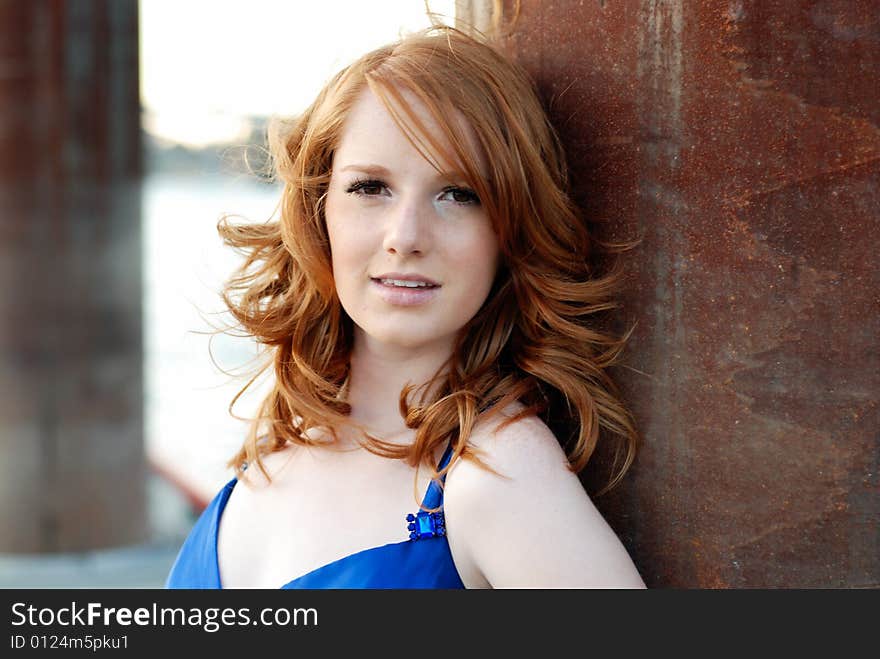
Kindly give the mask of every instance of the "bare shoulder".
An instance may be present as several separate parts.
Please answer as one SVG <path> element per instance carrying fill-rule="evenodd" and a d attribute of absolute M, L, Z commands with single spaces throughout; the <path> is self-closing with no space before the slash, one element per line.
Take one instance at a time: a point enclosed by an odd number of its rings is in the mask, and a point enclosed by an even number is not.
<path fill-rule="evenodd" d="M 295 453 L 288 448 L 265 455 L 261 459 L 269 479 L 255 462 L 250 464 L 231 492 L 219 523 L 217 545 L 218 564 L 224 587 L 253 586 L 263 580 L 263 585 L 277 583 L 277 578 L 254 558 L 265 555 L 266 547 L 265 535 L 268 529 L 278 529 L 280 492 L 285 486 L 286 468 L 295 457 Z"/>
<path fill-rule="evenodd" d="M 478 487 L 481 495 L 494 488 L 515 488 L 519 482 L 535 483 L 544 478 L 557 478 L 567 473 L 576 478 L 568 469 L 568 461 L 555 435 L 539 417 L 531 415 L 503 424 L 525 408 L 521 403 L 515 403 L 504 410 L 499 417 L 477 424 L 469 440 L 470 445 L 477 450 L 480 459 L 495 471 L 497 475 L 488 471 L 471 461 L 461 460 L 450 471 L 447 481 L 447 490 L 457 490 L 464 494 Z"/>
<path fill-rule="evenodd" d="M 566 456 L 553 432 L 540 418 L 530 415 L 499 428 L 504 418 L 493 419 L 473 433 L 471 444 L 481 452 L 480 458 L 498 474 L 493 473 L 470 461 L 459 460 L 447 475 L 444 502 L 450 546 L 462 580 L 470 587 L 643 587 L 643 583 L 621 542 L 588 496 L 576 474 L 569 469 Z M 503 413 L 508 418 L 523 408 L 514 406 Z"/>
<path fill-rule="evenodd" d="M 512 418 L 526 407 L 520 403 L 516 403 L 506 408 L 500 419 L 493 419 L 483 426 L 478 427 L 472 438 L 472 442 L 475 447 L 484 452 L 494 468 L 513 478 L 526 472 L 534 477 L 536 470 L 567 470 L 567 459 L 555 435 L 539 417 L 533 414 L 523 417 L 505 425 L 504 422 Z"/>
<path fill-rule="evenodd" d="M 260 516 L 268 515 L 273 508 L 267 504 L 278 498 L 278 491 L 284 488 L 286 468 L 295 457 L 294 447 L 289 447 L 260 457 L 266 473 L 255 463 L 249 464 L 230 495 L 223 513 L 220 526 L 220 543 L 225 544 L 225 539 L 230 537 L 239 538 L 248 536 L 238 532 L 255 524 Z"/>
<path fill-rule="evenodd" d="M 249 464 L 239 484 L 245 485 L 247 489 L 254 491 L 261 491 L 267 489 L 269 485 L 284 479 L 285 469 L 295 457 L 297 447 L 290 445 L 286 447 L 261 456 L 262 467 L 255 461 Z"/>

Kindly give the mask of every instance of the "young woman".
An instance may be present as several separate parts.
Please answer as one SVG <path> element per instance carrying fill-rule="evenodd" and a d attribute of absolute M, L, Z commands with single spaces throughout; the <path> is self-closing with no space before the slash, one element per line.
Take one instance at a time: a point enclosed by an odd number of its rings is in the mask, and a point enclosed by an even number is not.
<path fill-rule="evenodd" d="M 367 54 L 336 75 L 299 119 L 277 125 L 269 137 L 275 169 L 285 185 L 278 220 L 258 225 L 219 225 L 226 242 L 248 256 L 224 295 L 239 323 L 265 347 L 274 369 L 274 384 L 240 452 L 230 462 L 236 474 L 204 511 L 183 546 L 167 580 L 168 587 L 366 588 L 639 587 L 644 585 L 624 547 L 592 503 L 576 474 L 584 468 L 599 440 L 616 441 L 619 459 L 612 486 L 632 462 L 636 432 L 605 371 L 626 342 L 592 326 L 597 313 L 613 308 L 614 275 L 596 276 L 588 264 L 590 237 L 569 198 L 563 152 L 526 74 L 489 45 L 450 28 L 433 28 Z"/>

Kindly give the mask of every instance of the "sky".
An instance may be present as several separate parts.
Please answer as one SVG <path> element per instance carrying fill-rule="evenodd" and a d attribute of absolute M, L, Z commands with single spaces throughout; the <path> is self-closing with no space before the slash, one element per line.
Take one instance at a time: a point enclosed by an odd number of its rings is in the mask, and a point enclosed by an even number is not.
<path fill-rule="evenodd" d="M 424 0 L 140 0 L 140 51 L 141 101 L 146 112 L 144 128 L 161 138 L 194 146 L 237 139 L 248 129 L 242 115 L 298 114 L 311 101 L 327 79 L 340 68 L 367 51 L 397 38 L 401 34 L 429 26 Z M 429 0 L 430 9 L 452 23 L 454 0 Z"/>

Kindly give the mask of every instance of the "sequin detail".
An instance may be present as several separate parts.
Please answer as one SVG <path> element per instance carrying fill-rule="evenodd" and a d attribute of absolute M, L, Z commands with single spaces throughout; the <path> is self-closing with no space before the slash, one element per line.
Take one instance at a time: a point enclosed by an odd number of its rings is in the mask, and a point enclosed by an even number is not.
<path fill-rule="evenodd" d="M 417 540 L 432 537 L 441 537 L 446 535 L 445 522 L 445 518 L 443 512 L 429 512 L 421 511 L 416 514 L 408 514 L 406 519 L 408 523 L 407 529 L 411 532 L 409 536 L 410 540 Z"/>

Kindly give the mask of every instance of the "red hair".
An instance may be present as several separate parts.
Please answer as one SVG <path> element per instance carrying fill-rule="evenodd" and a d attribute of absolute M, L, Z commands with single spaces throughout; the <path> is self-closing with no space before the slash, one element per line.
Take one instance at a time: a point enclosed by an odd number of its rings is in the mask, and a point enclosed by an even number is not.
<path fill-rule="evenodd" d="M 577 208 L 571 202 L 564 153 L 527 74 L 487 43 L 449 27 L 434 27 L 369 53 L 338 73 L 299 118 L 273 123 L 268 140 L 276 175 L 284 184 L 278 219 L 264 224 L 232 224 L 222 218 L 218 228 L 226 243 L 247 255 L 241 269 L 228 281 L 223 297 L 238 322 L 265 347 L 275 378 L 243 445 L 229 463 L 241 477 L 241 467 L 287 445 L 319 443 L 310 429 L 354 426 L 344 397 L 353 338 L 352 323 L 336 296 L 323 208 L 335 149 L 347 114 L 361 91 L 368 87 L 381 99 L 417 149 L 431 162 L 458 162 L 488 214 L 499 239 L 502 264 L 485 304 L 460 331 L 452 355 L 430 382 L 439 384 L 431 399 L 410 404 L 411 384 L 400 393 L 400 410 L 407 426 L 416 431 L 413 443 L 402 447 L 365 434 L 363 445 L 375 453 L 432 469 L 436 448 L 452 440 L 453 458 L 478 459 L 468 441 L 477 418 L 489 418 L 517 400 L 526 408 L 504 424 L 535 413 L 555 432 L 575 472 L 583 470 L 602 435 L 615 443 L 615 464 L 608 487 L 617 483 L 633 460 L 638 433 L 606 369 L 617 360 L 631 331 L 621 337 L 600 330 L 595 321 L 613 307 L 621 276 L 616 269 L 599 277 L 587 263 L 593 244 Z M 412 94 L 427 108 L 455 152 L 446 154 L 404 102 L 403 93 Z M 462 117 L 471 126 L 489 166 L 484 179 L 453 118 Z"/>

